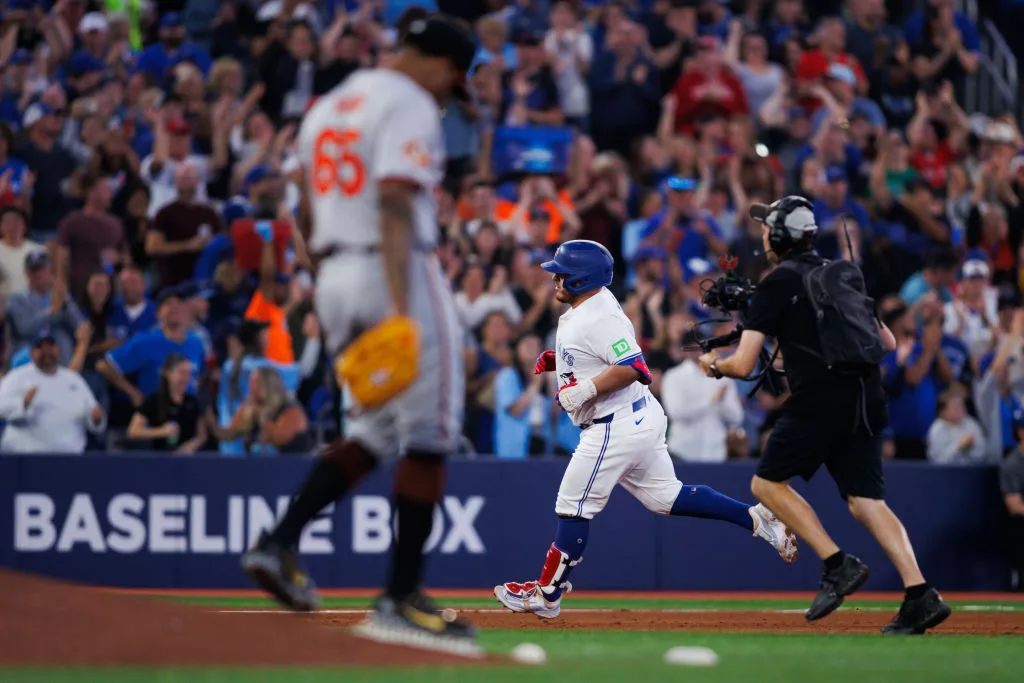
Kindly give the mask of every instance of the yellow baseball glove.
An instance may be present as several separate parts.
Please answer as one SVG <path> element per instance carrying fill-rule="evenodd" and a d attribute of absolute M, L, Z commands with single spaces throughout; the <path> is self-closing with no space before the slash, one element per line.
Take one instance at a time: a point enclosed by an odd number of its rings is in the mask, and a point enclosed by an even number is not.
<path fill-rule="evenodd" d="M 418 374 L 419 348 L 419 333 L 415 320 L 406 316 L 395 316 L 385 320 L 359 335 L 339 356 L 334 365 L 336 375 L 341 383 L 347 384 L 353 396 L 364 409 L 372 409 L 394 397 L 409 387 Z"/>

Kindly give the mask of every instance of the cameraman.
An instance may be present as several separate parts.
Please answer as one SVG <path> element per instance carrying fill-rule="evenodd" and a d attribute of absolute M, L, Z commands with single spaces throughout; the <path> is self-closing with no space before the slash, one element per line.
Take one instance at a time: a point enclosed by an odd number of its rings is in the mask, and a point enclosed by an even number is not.
<path fill-rule="evenodd" d="M 903 634 L 920 633 L 948 618 L 950 610 L 921 574 L 903 525 L 884 502 L 881 433 L 888 421 L 878 361 L 896 346 L 892 332 L 874 317 L 873 304 L 864 291 L 862 278 L 855 282 L 855 266 L 838 262 L 827 268 L 813 246 L 818 231 L 811 203 L 803 197 L 788 196 L 769 205 L 751 205 L 750 216 L 763 223 L 763 248 L 777 267 L 760 283 L 750 303 L 738 348 L 730 358 L 720 358 L 715 351 L 699 359 L 708 376 L 745 378 L 755 369 L 760 351 L 769 336 L 778 340 L 791 393 L 767 442 L 751 485 L 751 492 L 812 547 L 825 563 L 819 592 L 805 616 L 809 621 L 827 616 L 868 579 L 869 569 L 857 558 L 842 551 L 826 533 L 812 508 L 788 483 L 795 475 L 809 479 L 824 463 L 855 518 L 872 533 L 894 563 L 907 589 L 898 616 L 882 631 Z M 809 272 L 835 302 L 843 301 L 842 315 L 822 319 L 838 328 L 830 330 L 816 324 L 815 307 L 828 314 L 822 299 L 804 285 Z M 825 357 L 859 360 L 858 365 L 841 364 L 844 372 L 826 364 Z M 842 286 L 835 289 L 828 287 L 834 281 Z"/>

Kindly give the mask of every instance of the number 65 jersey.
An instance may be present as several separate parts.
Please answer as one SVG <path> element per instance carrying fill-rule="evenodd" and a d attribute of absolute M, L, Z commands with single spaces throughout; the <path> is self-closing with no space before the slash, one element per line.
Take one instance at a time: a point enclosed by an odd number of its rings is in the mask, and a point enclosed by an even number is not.
<path fill-rule="evenodd" d="M 304 117 L 297 140 L 298 154 L 304 167 L 313 225 L 310 247 L 314 253 L 333 247 L 380 245 L 380 221 L 377 186 L 380 181 L 390 179 L 412 182 L 421 188 L 414 202 L 414 218 L 417 241 L 421 248 L 430 248 L 438 242 L 434 190 L 443 178 L 444 150 L 439 107 L 433 96 L 404 74 L 388 69 L 359 70 L 317 101 Z"/>

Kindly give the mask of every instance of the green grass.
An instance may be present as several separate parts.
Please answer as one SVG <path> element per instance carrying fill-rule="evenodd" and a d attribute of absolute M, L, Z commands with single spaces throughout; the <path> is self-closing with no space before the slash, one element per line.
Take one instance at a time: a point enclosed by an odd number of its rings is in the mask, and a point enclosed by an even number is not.
<path fill-rule="evenodd" d="M 368 683 L 467 683 L 485 680 L 489 683 L 599 683 L 653 681 L 792 683 L 808 682 L 851 683 L 890 681 L 905 683 L 973 680 L 992 683 L 1019 682 L 1024 658 L 1021 641 L 1016 637 L 940 636 L 901 639 L 867 635 L 797 635 L 676 633 L 668 632 L 546 631 L 531 638 L 529 632 L 496 630 L 484 633 L 483 644 L 491 651 L 504 652 L 526 639 L 541 641 L 551 659 L 551 666 L 539 668 L 507 667 L 431 669 L 247 670 L 186 669 L 165 671 L 134 669 L 5 671 L 0 676 L 6 683 L 195 683 L 320 683 L 358 681 Z M 719 666 L 707 669 L 671 666 L 660 663 L 665 650 L 676 645 L 699 645 L 712 648 L 722 657 Z"/>
<path fill-rule="evenodd" d="M 878 635 L 822 634 L 710 633 L 703 632 L 550 630 L 532 632 L 528 630 L 487 630 L 481 636 L 481 644 L 490 652 L 505 653 L 521 642 L 536 642 L 544 647 L 551 661 L 547 667 L 490 666 L 485 668 L 471 666 L 440 669 L 284 669 L 68 669 L 0 670 L 0 681 L 7 683 L 475 683 L 640 683 L 670 681 L 693 683 L 848 683 L 973 681 L 986 683 L 1019 682 L 1024 665 L 1024 639 L 1010 636 L 983 636 L 933 635 L 921 638 L 889 638 Z M 644 609 L 798 609 L 806 606 L 804 602 L 786 600 L 684 601 L 653 598 L 628 600 L 574 599 L 570 607 Z M 667 649 L 679 645 L 711 647 L 722 659 L 714 668 L 677 667 L 661 663 Z M 190 603 L 239 609 L 270 607 L 270 602 L 252 598 L 186 599 Z M 337 609 L 366 607 L 365 599 L 327 599 L 327 607 Z M 851 602 L 851 608 L 895 609 L 895 603 Z M 447 600 L 462 607 L 495 606 L 489 600 Z M 987 603 L 990 608 L 1013 607 L 1022 610 L 1024 603 L 1002 606 Z M 976 600 L 965 604 L 986 604 Z"/>

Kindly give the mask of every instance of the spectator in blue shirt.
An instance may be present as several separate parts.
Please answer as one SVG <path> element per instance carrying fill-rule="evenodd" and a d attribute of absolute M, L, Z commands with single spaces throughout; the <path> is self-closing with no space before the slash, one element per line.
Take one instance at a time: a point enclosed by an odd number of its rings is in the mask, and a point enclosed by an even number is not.
<path fill-rule="evenodd" d="M 265 353 L 267 343 L 266 332 L 269 323 L 250 319 L 239 321 L 234 331 L 226 340 L 226 350 L 228 357 L 221 369 L 221 377 L 217 399 L 217 421 L 221 428 L 229 427 L 235 415 L 249 393 L 248 382 L 253 371 L 265 367 L 271 367 L 277 370 L 287 391 L 294 393 L 298 386 L 300 372 L 297 364 L 286 365 L 274 362 L 266 358 Z M 242 438 L 220 441 L 220 453 L 227 456 L 245 456 L 246 448 Z M 225 322 L 230 325 L 235 323 Z"/>
<path fill-rule="evenodd" d="M 187 42 L 184 25 L 180 13 L 170 12 L 162 15 L 159 26 L 159 42 L 143 50 L 139 57 L 136 69 L 147 74 L 158 84 L 163 83 L 169 71 L 177 64 L 184 61 L 193 62 L 202 72 L 204 77 L 208 76 L 212 62 L 208 54 L 198 46 Z"/>
<path fill-rule="evenodd" d="M 877 103 L 869 98 L 857 96 L 857 78 L 855 72 L 849 66 L 834 62 L 828 69 L 824 88 L 818 88 L 816 92 L 826 105 L 818 110 L 812 122 L 812 131 L 817 131 L 820 126 L 829 119 L 843 119 L 850 120 L 857 116 L 864 116 L 872 128 L 880 132 L 884 131 L 886 124 L 885 116 Z"/>
<path fill-rule="evenodd" d="M 187 327 L 190 317 L 179 292 L 173 288 L 161 293 L 158 313 L 159 327 L 132 337 L 123 345 L 107 354 L 105 358 L 97 363 L 97 368 L 110 384 L 128 395 L 135 407 L 140 406 L 145 398 L 155 393 L 159 387 L 161 368 L 168 355 L 172 353 L 179 353 L 192 363 L 194 379 L 204 364 L 204 348 L 199 338 L 188 332 Z M 134 383 L 127 378 L 133 374 L 136 378 Z"/>
<path fill-rule="evenodd" d="M 886 316 L 887 324 L 891 323 L 896 326 L 891 328 L 897 337 L 897 349 L 885 356 L 881 365 L 883 381 L 889 397 L 890 422 L 897 458 L 922 460 L 926 458 L 925 437 L 936 417 L 938 396 L 953 379 L 953 370 L 941 350 L 942 334 L 941 308 L 932 304 L 925 312 L 925 325 L 918 341 L 914 331 L 914 322 L 906 307 L 900 307 Z"/>
<path fill-rule="evenodd" d="M 951 287 L 955 283 L 958 271 L 958 260 L 954 253 L 945 249 L 940 249 L 928 254 L 923 270 L 913 275 L 905 282 L 900 290 L 900 296 L 907 304 L 912 306 L 918 302 L 925 294 L 932 293 L 943 303 L 950 303 L 953 299 Z"/>
<path fill-rule="evenodd" d="M 509 70 L 515 69 L 518 63 L 516 49 L 512 44 L 507 41 L 508 33 L 508 24 L 497 16 L 481 18 L 477 26 L 480 44 L 469 72 L 474 73 L 477 65 L 482 64 L 497 63 L 500 73 Z"/>
<path fill-rule="evenodd" d="M 684 264 L 695 258 L 709 260 L 726 253 L 727 248 L 717 224 L 711 216 L 697 206 L 695 195 L 698 183 L 695 179 L 672 177 L 667 182 L 667 194 L 666 209 L 650 217 L 642 237 L 645 242 L 659 245 L 671 254 L 675 250 L 680 264 Z"/>
<path fill-rule="evenodd" d="M 815 157 L 825 167 L 836 165 L 844 167 L 848 181 L 853 182 L 855 190 L 859 181 L 863 157 L 858 147 L 852 143 L 848 125 L 844 122 L 830 117 L 827 123 L 822 125 L 814 135 L 812 141 L 806 144 L 796 153 L 793 163 L 798 170 L 797 177 L 801 177 L 803 167 L 805 162 Z"/>
<path fill-rule="evenodd" d="M 251 168 L 245 175 L 241 192 L 227 201 L 223 211 L 224 225 L 230 230 L 231 224 L 238 219 L 254 217 L 257 207 L 262 203 L 274 204 L 273 199 L 277 185 L 280 179 L 280 173 L 266 164 L 260 164 Z"/>
<path fill-rule="evenodd" d="M 928 5 L 925 9 L 918 10 L 911 14 L 904 27 L 904 34 L 908 43 L 912 47 L 918 46 L 923 42 L 927 17 L 932 14 L 945 12 L 951 14 L 952 23 L 960 35 L 963 47 L 972 53 L 980 51 L 980 37 L 976 26 L 967 15 L 953 9 L 954 0 L 929 0 Z"/>
<path fill-rule="evenodd" d="M 546 395 L 547 375 L 541 374 L 533 375 L 535 363 L 542 350 L 540 339 L 534 335 L 526 335 L 516 345 L 516 363 L 499 371 L 494 382 L 494 452 L 500 459 L 524 459 L 530 454 L 543 454 L 546 449 L 546 438 L 550 430 L 551 406 L 550 398 Z"/>
<path fill-rule="evenodd" d="M 733 15 L 728 8 L 729 0 L 701 0 L 698 12 L 699 21 L 698 30 L 699 35 L 709 35 L 717 38 L 724 43 L 728 39 L 729 25 Z"/>
<path fill-rule="evenodd" d="M 818 194 L 813 200 L 815 219 L 819 228 L 817 248 L 827 258 L 833 258 L 838 255 L 846 239 L 843 223 L 844 219 L 856 225 L 850 226 L 850 233 L 856 252 L 861 232 L 870 232 L 870 220 L 864 207 L 851 197 L 846 169 L 840 165 L 832 165 L 825 169 L 825 181 Z"/>

